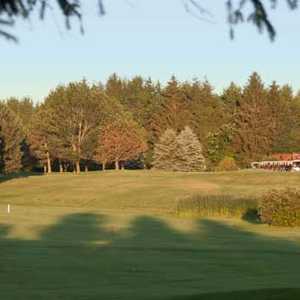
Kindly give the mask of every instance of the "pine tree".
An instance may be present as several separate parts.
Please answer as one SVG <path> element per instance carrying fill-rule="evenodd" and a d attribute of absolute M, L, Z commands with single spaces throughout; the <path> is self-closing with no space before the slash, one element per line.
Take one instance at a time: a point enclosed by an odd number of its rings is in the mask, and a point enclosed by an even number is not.
<path fill-rule="evenodd" d="M 188 105 L 189 101 L 181 85 L 174 76 L 173 76 L 166 86 L 162 91 L 162 101 L 160 106 L 154 114 L 152 118 L 152 131 L 155 133 L 156 137 L 160 136 L 166 129 L 170 128 L 174 129 L 176 133 L 180 132 L 185 126 L 191 123 L 192 113 L 189 109 Z"/>
<path fill-rule="evenodd" d="M 21 143 L 23 139 L 21 128 L 21 123 L 17 117 L 7 106 L 0 102 L 0 173 L 8 174 L 16 172 L 20 170 L 22 166 L 21 161 L 22 156 L 21 149 Z"/>
<path fill-rule="evenodd" d="M 247 165 L 252 161 L 260 159 L 264 156 L 270 154 L 275 134 L 276 134 L 276 124 L 271 103 L 269 102 L 267 90 L 265 89 L 261 79 L 257 73 L 253 73 L 251 76 L 247 85 L 244 89 L 240 106 L 234 119 L 235 131 L 233 141 L 233 145 L 237 158 L 242 164 Z"/>
<path fill-rule="evenodd" d="M 202 171 L 206 169 L 205 163 L 205 159 L 202 152 L 202 147 L 197 137 L 190 128 L 186 126 L 177 137 L 177 144 L 178 146 L 176 154 L 176 158 L 175 162 L 174 169 L 178 171 L 184 171 L 188 172 L 195 171 Z"/>
<path fill-rule="evenodd" d="M 240 105 L 242 97 L 242 89 L 234 83 L 232 81 L 228 88 L 226 88 L 223 92 L 221 96 L 221 98 L 225 106 L 226 112 L 233 116 L 237 109 Z"/>
<path fill-rule="evenodd" d="M 35 108 L 33 101 L 29 98 L 25 98 L 20 99 L 14 98 L 10 98 L 5 101 L 8 108 L 13 111 L 20 121 L 21 125 L 22 133 L 24 137 L 21 144 L 22 160 L 22 169 L 28 171 L 32 170 L 35 165 L 37 161 L 30 150 L 29 142 L 29 129 L 32 118 L 34 114 Z"/>
<path fill-rule="evenodd" d="M 186 81 L 183 85 L 183 89 L 185 96 L 187 99 L 188 109 L 190 112 L 190 121 L 186 115 L 183 125 L 185 126 L 189 126 L 197 136 L 203 145 L 206 147 L 206 140 L 207 136 L 210 132 L 214 132 L 222 126 L 226 120 L 226 112 L 223 103 L 218 96 L 214 93 L 213 88 L 208 81 L 203 82 L 195 80 L 191 83 Z"/>
<path fill-rule="evenodd" d="M 166 170 L 170 171 L 174 170 L 175 163 L 176 159 L 177 144 L 176 133 L 173 129 L 167 129 L 156 144 L 155 143 L 154 154 L 154 160 L 153 165 L 155 169 Z"/>

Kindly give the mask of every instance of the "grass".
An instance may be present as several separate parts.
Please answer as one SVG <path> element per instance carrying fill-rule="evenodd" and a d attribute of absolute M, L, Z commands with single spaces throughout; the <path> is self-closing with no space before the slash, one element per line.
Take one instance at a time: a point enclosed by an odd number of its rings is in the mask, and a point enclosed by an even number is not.
<path fill-rule="evenodd" d="M 211 218 L 207 219 L 179 219 L 170 214 L 176 207 L 176 200 L 196 193 L 205 195 L 234 194 L 241 196 L 254 196 L 270 188 L 281 186 L 296 186 L 300 178 L 299 174 L 288 173 L 248 172 L 193 174 L 149 172 L 144 171 L 128 172 L 91 173 L 78 176 L 72 175 L 32 176 L 4 181 L 0 184 L 0 299 L 192 299 L 223 299 L 265 300 L 270 299 L 300 299 L 300 230 L 269 227 L 265 225 L 252 224 L 238 219 Z M 5 212 L 8 201 L 13 209 L 10 215 Z"/>
<path fill-rule="evenodd" d="M 176 214 L 179 216 L 188 217 L 231 217 L 242 218 L 253 222 L 258 221 L 258 200 L 254 196 L 250 198 L 240 198 L 230 195 L 225 196 L 223 195 L 206 195 L 208 196 L 193 195 L 179 200 L 177 206 Z"/>
<path fill-rule="evenodd" d="M 297 187 L 300 179 L 300 174 L 294 173 L 287 173 L 247 171 L 208 173 L 175 173 L 144 171 L 108 171 L 103 173 L 92 172 L 78 176 L 71 174 L 43 176 L 31 176 L 9 180 L 1 183 L 0 198 L 0 205 L 11 202 L 15 205 L 46 206 L 83 207 L 109 209 L 137 210 L 150 212 L 166 213 L 176 211 L 177 200 L 192 195 L 234 195 L 238 197 L 255 197 L 274 187 Z"/>

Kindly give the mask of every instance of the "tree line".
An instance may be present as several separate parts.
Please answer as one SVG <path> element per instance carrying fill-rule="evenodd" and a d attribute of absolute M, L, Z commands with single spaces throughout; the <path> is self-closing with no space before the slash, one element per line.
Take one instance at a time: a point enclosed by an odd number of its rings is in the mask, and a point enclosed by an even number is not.
<path fill-rule="evenodd" d="M 252 161 L 264 159 L 278 152 L 300 152 L 300 94 L 295 94 L 289 85 L 280 86 L 274 81 L 270 86 L 266 86 L 258 74 L 253 73 L 243 88 L 232 82 L 220 95 L 216 93 L 209 82 L 196 80 L 180 82 L 173 76 L 166 85 L 138 76 L 131 79 L 124 79 L 113 73 L 105 84 L 90 84 L 84 80 L 66 85 L 61 85 L 52 90 L 42 103 L 34 104 L 30 98 L 19 99 L 11 98 L 0 101 L 0 174 L 6 174 L 20 171 L 41 170 L 50 173 L 54 171 L 73 171 L 78 173 L 83 170 L 104 168 L 151 168 L 186 171 L 213 170 L 226 158 L 233 159 L 239 167 L 247 167 Z"/>

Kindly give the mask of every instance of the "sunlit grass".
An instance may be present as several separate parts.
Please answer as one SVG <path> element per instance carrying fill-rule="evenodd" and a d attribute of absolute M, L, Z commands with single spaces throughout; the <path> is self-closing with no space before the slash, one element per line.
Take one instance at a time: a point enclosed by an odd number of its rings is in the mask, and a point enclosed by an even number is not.
<path fill-rule="evenodd" d="M 266 225 L 254 224 L 237 219 L 225 219 L 221 218 L 199 219 L 178 218 L 171 213 L 176 208 L 177 199 L 196 194 L 202 195 L 235 194 L 240 196 L 257 195 L 270 188 L 296 185 L 300 178 L 298 174 L 287 174 L 260 172 L 207 173 L 193 174 L 138 171 L 114 172 L 96 172 L 78 176 L 70 174 L 45 176 L 37 176 L 8 180 L 0 184 L 0 299 L 179 299 L 257 299 L 298 299 L 300 284 L 300 230 L 270 227 Z M 11 213 L 7 214 L 7 203 L 11 203 Z"/>

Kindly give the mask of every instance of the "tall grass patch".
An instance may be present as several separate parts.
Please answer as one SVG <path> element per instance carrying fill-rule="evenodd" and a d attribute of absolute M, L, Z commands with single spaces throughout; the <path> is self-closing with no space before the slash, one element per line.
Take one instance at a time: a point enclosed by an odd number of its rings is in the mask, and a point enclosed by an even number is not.
<path fill-rule="evenodd" d="M 177 204 L 177 215 L 185 217 L 234 217 L 257 220 L 257 205 L 258 201 L 254 198 L 247 198 L 237 197 L 230 195 L 212 195 L 206 196 L 198 195 L 195 195 L 179 200 Z"/>

